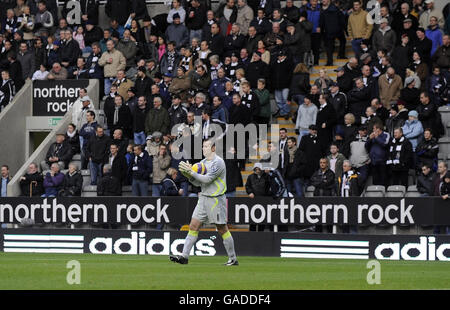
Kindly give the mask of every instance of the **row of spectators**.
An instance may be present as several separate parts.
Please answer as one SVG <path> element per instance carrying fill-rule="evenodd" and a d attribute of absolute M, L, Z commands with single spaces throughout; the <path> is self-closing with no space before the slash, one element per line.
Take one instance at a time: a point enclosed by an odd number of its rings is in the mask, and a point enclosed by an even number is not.
<path fill-rule="evenodd" d="M 110 28 L 101 30 L 93 13 L 85 12 L 79 24 L 63 15 L 57 27 L 41 25 L 30 40 L 19 30 L 3 27 L 2 63 L 17 86 L 28 78 L 97 78 L 103 83 L 101 95 L 106 96 L 103 106 L 107 122 L 97 127 L 90 99 L 82 93 L 74 111 L 73 123 L 81 138 L 80 147 L 83 169 L 89 164 L 93 185 L 107 160 L 110 142 L 119 128 L 124 139 L 133 140 L 136 146 L 145 146 L 147 139 L 162 134 L 161 141 L 168 145 L 178 136 L 170 129 L 179 124 L 204 138 L 210 137 L 209 124 L 264 124 L 270 121 L 271 116 L 281 116 L 296 122 L 298 152 L 289 147 L 285 136 L 276 148 L 280 158 L 279 175 L 291 186 L 290 191 L 300 196 L 319 168 L 319 159 L 328 156 L 332 142 L 364 182 L 372 174 L 374 185 L 408 184 L 408 170 L 420 171 L 424 163 L 435 172 L 437 168 L 437 139 L 445 132 L 437 107 L 448 104 L 449 84 L 449 36 L 440 34 L 444 18 L 433 6 L 433 1 L 414 1 L 414 5 L 385 0 L 375 9 L 363 7 L 360 1 L 309 1 L 297 9 L 290 0 L 282 10 L 273 0 L 247 4 L 245 0 L 229 0 L 214 11 L 209 10 L 206 3 L 194 0 L 187 4 L 175 0 L 167 16 L 150 18 L 148 14 L 138 14 L 122 7 L 125 1 L 108 1 L 106 12 L 111 19 Z M 345 34 L 351 39 L 355 57 L 350 58 L 346 65 L 337 69 L 337 80 L 333 81 L 324 69 L 311 87 L 308 64 L 318 64 L 322 40 L 331 66 L 335 39 L 342 41 L 338 57 L 345 58 Z M 7 21 L 20 18 L 20 9 L 27 10 L 18 0 L 16 11 L 7 11 Z M 270 93 L 275 95 L 278 111 L 270 111 Z M 423 153 L 423 144 L 431 148 L 431 157 L 425 162 Z M 46 1 L 39 1 L 40 15 L 48 11 Z M 245 169 L 245 161 L 235 161 L 239 171 Z M 192 120 L 201 115 L 203 123 L 199 125 Z M 292 114 L 293 101 L 300 107 Z M 98 159 L 91 153 L 99 148 Z M 104 126 L 106 134 L 99 133 Z M 335 167 L 333 158 L 329 167 Z M 287 169 L 290 164 L 296 169 Z"/>

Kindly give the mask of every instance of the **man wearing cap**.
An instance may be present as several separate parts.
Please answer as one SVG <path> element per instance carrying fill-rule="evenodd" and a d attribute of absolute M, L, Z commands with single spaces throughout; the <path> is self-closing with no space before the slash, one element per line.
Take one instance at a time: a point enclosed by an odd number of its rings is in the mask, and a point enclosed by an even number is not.
<path fill-rule="evenodd" d="M 403 20 L 402 27 L 396 32 L 399 38 L 400 38 L 404 35 L 406 35 L 408 36 L 410 45 L 416 41 L 417 39 L 417 37 L 416 32 L 417 28 L 415 29 L 413 28 L 413 24 L 411 19 L 410 18 Z M 398 44 L 402 43 L 401 42 L 398 38 L 397 43 Z"/>
<path fill-rule="evenodd" d="M 137 106 L 137 89 L 134 87 L 130 87 L 127 92 L 128 96 L 128 98 L 125 103 L 125 104 L 130 110 L 131 114 L 133 114 Z"/>
<path fill-rule="evenodd" d="M 378 82 L 379 89 L 380 99 L 383 104 L 387 109 L 392 101 L 397 101 L 400 97 L 400 92 L 403 87 L 402 81 L 399 75 L 396 74 L 394 69 L 391 67 L 387 69 L 386 74 L 381 75 Z"/>
<path fill-rule="evenodd" d="M 188 110 L 180 104 L 182 103 L 180 95 L 174 94 L 172 97 L 172 105 L 168 111 L 169 116 L 170 120 L 170 129 L 172 130 L 174 126 L 186 122 Z"/>
<path fill-rule="evenodd" d="M 187 27 L 183 24 L 181 22 L 180 14 L 176 13 L 173 16 L 173 23 L 168 26 L 165 33 L 166 41 L 171 41 L 176 42 L 176 47 L 177 49 L 184 45 L 188 44 L 189 42 L 189 31 Z"/>
<path fill-rule="evenodd" d="M 247 179 L 246 186 L 245 184 L 246 191 L 250 198 L 252 198 L 264 196 L 268 196 L 269 190 L 269 182 L 268 177 L 262 169 L 262 163 L 255 163 L 253 169 L 253 174 L 249 175 Z"/>
<path fill-rule="evenodd" d="M 151 94 L 151 85 L 153 84 L 153 80 L 146 75 L 146 68 L 143 66 L 137 68 L 137 77 L 135 83 L 136 93 L 136 97 L 144 96 L 147 98 L 149 98 Z"/>
<path fill-rule="evenodd" d="M 72 106 L 72 123 L 76 125 L 77 128 L 81 128 L 85 121 L 85 115 L 88 110 L 94 109 L 94 107 L 92 103 L 90 98 L 87 96 L 87 92 L 85 88 L 81 88 L 79 92 L 79 96 Z"/>
<path fill-rule="evenodd" d="M 413 48 L 413 51 L 418 52 L 420 56 L 422 61 L 428 65 L 429 68 L 431 64 L 431 59 L 432 41 L 428 38 L 426 36 L 425 29 L 421 27 L 417 29 L 416 34 L 418 39 L 412 44 Z"/>
<path fill-rule="evenodd" d="M 418 115 L 417 111 L 413 110 L 408 112 L 408 119 L 402 127 L 403 133 L 404 136 L 411 142 L 412 146 L 412 149 L 415 153 L 420 137 L 421 139 L 424 129 L 421 123 L 418 119 Z"/>
<path fill-rule="evenodd" d="M 405 79 L 405 87 L 401 90 L 400 95 L 400 99 L 406 103 L 405 105 L 408 110 L 415 110 L 420 103 L 419 97 L 420 95 L 420 90 L 414 86 L 416 83 L 414 77 L 410 76 Z"/>
<path fill-rule="evenodd" d="M 444 22 L 445 22 L 444 18 L 440 9 L 436 8 L 434 4 L 435 0 L 425 0 L 426 9 L 424 10 L 420 16 L 419 21 L 420 27 L 424 28 L 426 29 L 430 24 L 430 18 L 433 16 L 437 18 L 439 26 L 442 30 L 444 27 Z"/>
<path fill-rule="evenodd" d="M 270 75 L 272 78 L 272 85 L 275 90 L 275 99 L 279 109 L 277 114 L 282 117 L 289 118 L 291 106 L 287 104 L 287 98 L 289 94 L 290 81 L 291 81 L 293 70 L 292 71 L 293 66 L 291 60 L 282 49 L 277 56 L 277 60 L 272 64 L 271 69 Z"/>
<path fill-rule="evenodd" d="M 337 122 L 338 125 L 344 125 L 344 116 L 346 112 L 347 108 L 347 96 L 342 92 L 340 90 L 338 83 L 334 82 L 332 82 L 329 87 L 329 102 L 336 112 Z"/>
<path fill-rule="evenodd" d="M 386 132 L 392 137 L 394 133 L 394 129 L 397 128 L 402 127 L 408 118 L 408 112 L 409 111 L 404 108 L 404 104 L 405 103 L 400 100 L 399 99 L 398 104 L 392 104 L 390 110 L 389 109 L 390 114 L 388 119 L 386 120 L 385 124 Z"/>
<path fill-rule="evenodd" d="M 48 150 L 44 161 L 41 162 L 41 167 L 42 171 L 49 170 L 51 165 L 54 163 L 58 163 L 61 169 L 65 169 L 66 166 L 72 158 L 73 154 L 71 152 L 71 147 L 65 141 L 65 134 L 56 134 L 56 142 L 52 143 Z"/>
<path fill-rule="evenodd" d="M 380 22 L 380 26 L 378 30 L 373 34 L 372 41 L 372 45 L 374 50 L 377 51 L 383 49 L 387 50 L 388 54 L 391 54 L 392 51 L 395 46 L 396 42 L 396 34 L 391 28 L 388 24 L 388 20 L 385 18 L 381 18 Z"/>
<path fill-rule="evenodd" d="M 411 24 L 411 26 L 414 31 L 418 28 L 419 25 L 418 18 L 411 14 L 410 11 L 410 7 L 408 3 L 404 2 L 403 4 L 402 2 L 399 12 L 398 11 L 395 15 L 394 13 L 394 19 L 392 25 L 392 27 L 397 34 L 402 28 L 402 23 L 404 23 L 408 19 Z"/>

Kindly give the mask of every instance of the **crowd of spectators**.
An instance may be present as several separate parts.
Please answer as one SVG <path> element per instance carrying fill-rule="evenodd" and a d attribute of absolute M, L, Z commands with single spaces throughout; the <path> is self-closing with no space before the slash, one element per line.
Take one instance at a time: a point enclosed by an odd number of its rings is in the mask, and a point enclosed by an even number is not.
<path fill-rule="evenodd" d="M 449 104 L 450 28 L 449 4 L 442 11 L 435 9 L 435 0 L 393 1 L 377 0 L 373 8 L 360 1 L 338 0 L 301 0 L 299 8 L 290 0 L 282 7 L 279 1 L 271 0 L 254 1 L 228 0 L 213 11 L 209 2 L 203 0 L 173 1 L 169 12 L 151 17 L 144 0 L 108 0 L 104 9 L 110 23 L 108 27 L 99 27 L 99 1 L 79 0 L 81 13 L 73 15 L 63 2 L 62 14 L 57 14 L 56 1 L 48 0 L 3 1 L 0 41 L 0 62 L 3 80 L 0 95 L 2 108 L 7 105 L 27 79 L 98 79 L 106 122 L 99 125 L 94 106 L 86 91 L 81 91 L 72 111 L 72 123 L 65 134 L 58 135 L 40 166 L 49 173 L 40 177 L 37 164 L 30 165 L 28 173 L 21 179 L 23 195 L 80 196 L 80 169 L 90 169 L 90 185 L 97 185 L 98 195 L 121 195 L 121 185 L 131 185 L 134 196 L 147 196 L 150 187 L 153 195 L 195 195 L 196 191 L 177 170 L 178 162 L 171 154 L 176 148 L 172 143 L 176 137 L 171 130 L 175 125 L 205 139 L 210 137 L 209 125 L 269 124 L 271 119 L 282 117 L 295 123 L 296 136 L 288 136 L 288 129 L 281 129 L 278 144 L 269 142 L 268 155 L 279 156 L 279 167 L 272 167 L 263 162 L 256 164 L 244 187 L 249 196 L 303 196 L 307 186 L 314 185 L 316 196 L 355 196 L 361 194 L 369 176 L 374 185 L 410 185 L 409 176 L 413 175 L 422 194 L 448 197 L 445 191 L 446 164 L 438 162 L 438 139 L 445 133 L 438 107 Z M 337 78 L 333 80 L 324 67 L 312 86 L 310 82 L 310 66 L 319 64 L 320 52 L 325 51 L 327 67 L 333 65 L 334 41 L 339 40 L 338 58 L 346 59 L 346 38 L 350 39 L 354 56 L 335 70 Z M 242 176 L 238 173 L 227 179 L 229 196 L 235 195 L 236 188 L 242 186 Z M 227 159 L 227 166 L 237 171 L 245 170 L 245 160 Z M 81 153 L 81 168 L 69 164 L 73 155 Z M 271 94 L 275 98 L 277 110 L 272 110 L 270 102 Z M 194 123 L 195 116 L 202 117 L 203 124 Z M 237 153 L 232 147 L 226 152 Z M 67 168 L 65 176 L 60 171 Z"/>

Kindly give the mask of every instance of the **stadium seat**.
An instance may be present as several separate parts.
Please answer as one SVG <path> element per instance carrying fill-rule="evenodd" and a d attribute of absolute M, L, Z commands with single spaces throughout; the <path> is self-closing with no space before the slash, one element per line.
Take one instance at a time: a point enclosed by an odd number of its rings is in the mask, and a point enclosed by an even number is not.
<path fill-rule="evenodd" d="M 379 198 L 384 197 L 384 192 L 380 191 L 369 191 L 364 193 L 364 197 L 375 197 Z"/>
<path fill-rule="evenodd" d="M 81 196 L 84 197 L 96 197 L 97 195 L 97 186 L 95 185 L 87 185 L 89 186 L 84 186 L 83 189 Z"/>
<path fill-rule="evenodd" d="M 399 185 L 392 185 L 387 188 L 387 192 L 400 192 L 405 193 L 406 191 L 406 190 L 405 186 Z"/>
<path fill-rule="evenodd" d="M 408 185 L 407 192 L 417 192 L 417 186 L 415 185 L 410 185 L 409 187 Z"/>
<path fill-rule="evenodd" d="M 81 154 L 75 154 L 74 156 L 73 154 L 72 161 L 81 161 Z"/>
<path fill-rule="evenodd" d="M 132 187 L 130 186 L 122 186 L 122 196 L 132 196 Z"/>
<path fill-rule="evenodd" d="M 448 137 L 450 137 L 450 122 L 447 122 L 446 127 L 447 138 Z"/>
<path fill-rule="evenodd" d="M 314 196 L 314 192 L 315 188 L 314 186 L 308 186 L 305 192 L 305 197 L 312 197 Z"/>
<path fill-rule="evenodd" d="M 366 188 L 366 192 L 381 192 L 385 193 L 386 189 L 385 191 L 385 186 L 379 185 L 371 185 Z"/>
<path fill-rule="evenodd" d="M 439 146 L 439 151 L 444 155 L 443 159 L 446 159 L 448 153 L 449 155 L 450 151 L 450 137 L 443 137 L 438 140 Z"/>

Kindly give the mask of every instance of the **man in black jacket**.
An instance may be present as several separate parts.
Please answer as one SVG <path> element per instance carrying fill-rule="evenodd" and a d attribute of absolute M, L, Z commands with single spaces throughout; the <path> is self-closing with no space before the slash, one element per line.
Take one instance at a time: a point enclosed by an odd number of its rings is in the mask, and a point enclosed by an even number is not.
<path fill-rule="evenodd" d="M 99 42 L 103 37 L 103 31 L 99 26 L 95 26 L 94 22 L 92 20 L 88 20 L 86 23 L 86 29 L 84 35 L 84 39 L 85 45 L 86 47 L 90 47 L 94 42 Z"/>
<path fill-rule="evenodd" d="M 388 158 L 386 162 L 388 169 L 386 170 L 391 172 L 391 185 L 402 185 L 406 187 L 408 186 L 408 172 L 412 165 L 413 155 L 413 151 L 411 142 L 403 136 L 403 132 L 402 128 L 395 128 L 394 131 L 394 136 L 391 140 L 389 144 L 388 154 Z"/>
<path fill-rule="evenodd" d="M 345 59 L 345 51 L 346 41 L 344 33 L 345 25 L 345 18 L 342 12 L 335 5 L 330 3 L 330 0 L 322 0 L 322 11 L 320 15 L 320 20 L 319 22 L 321 31 L 324 39 L 327 55 L 327 66 L 333 65 L 333 56 L 335 41 L 336 37 L 340 42 L 338 57 L 338 59 Z"/>
<path fill-rule="evenodd" d="M 193 0 L 189 3 L 191 4 L 190 8 L 186 11 L 186 25 L 190 32 L 190 39 L 196 37 L 201 40 L 202 36 L 202 30 L 203 26 L 206 22 L 206 9 L 205 5 L 198 0 Z"/>
<path fill-rule="evenodd" d="M 62 189 L 59 193 L 59 197 L 60 196 L 66 197 L 81 196 L 82 187 L 83 183 L 83 178 L 81 174 L 78 170 L 77 172 L 77 168 L 76 164 L 72 163 L 69 166 L 68 172 L 66 173 L 64 177 Z"/>
<path fill-rule="evenodd" d="M 322 157 L 322 151 L 317 135 L 317 125 L 309 125 L 309 135 L 303 136 L 300 142 L 298 149 L 305 153 L 305 157 L 307 160 L 305 167 L 303 171 L 303 176 L 305 179 L 305 187 L 309 182 L 309 180 L 313 174 L 319 167 L 319 163 L 318 159 Z"/>
<path fill-rule="evenodd" d="M 231 57 L 232 53 L 239 54 L 240 50 L 245 46 L 245 36 L 244 36 L 240 33 L 240 29 L 239 25 L 233 23 L 230 34 L 225 38 L 224 49 L 224 56 L 227 57 Z"/>
<path fill-rule="evenodd" d="M 317 196 L 321 197 L 324 196 L 336 196 L 335 181 L 335 176 L 333 170 L 329 169 L 328 158 L 321 158 L 319 164 L 320 168 L 312 175 L 311 180 L 311 185 L 315 187 L 314 194 L 315 198 Z"/>
<path fill-rule="evenodd" d="M 78 58 L 81 52 L 79 45 L 77 41 L 73 40 L 72 36 L 72 32 L 69 30 L 64 30 L 64 38 L 61 42 L 61 46 L 58 49 L 58 54 L 61 61 L 62 66 L 67 69 L 72 66 L 76 66 Z"/>
<path fill-rule="evenodd" d="M 287 104 L 287 100 L 289 93 L 289 88 L 293 72 L 293 65 L 291 59 L 289 58 L 284 50 L 280 50 L 277 56 L 277 60 L 275 60 L 271 66 L 270 76 L 272 77 L 272 85 L 275 91 L 275 98 L 277 105 L 279 109 L 277 114 L 282 117 L 288 118 L 290 115 L 290 111 L 291 107 Z"/>
<path fill-rule="evenodd" d="M 211 26 L 211 34 L 210 36 L 206 38 L 206 40 L 212 53 L 210 54 L 213 55 L 217 55 L 221 56 L 223 54 L 224 48 L 224 41 L 225 41 L 224 37 L 220 33 L 219 25 L 217 23 L 213 23 Z"/>
<path fill-rule="evenodd" d="M 22 196 L 29 197 L 40 197 L 44 193 L 43 184 L 43 175 L 38 171 L 38 167 L 36 163 L 31 163 L 28 167 L 26 174 L 20 178 L 20 184 Z"/>
<path fill-rule="evenodd" d="M 186 122 L 188 112 L 186 108 L 181 105 L 181 99 L 179 95 L 173 95 L 172 100 L 172 105 L 168 111 L 170 120 L 170 130 L 172 131 L 173 127 L 179 124 Z"/>
<path fill-rule="evenodd" d="M 48 150 L 45 160 L 41 162 L 41 168 L 44 172 L 44 170 L 49 170 L 52 163 L 57 162 L 61 169 L 66 169 L 65 168 L 71 159 L 73 155 L 71 152 L 71 147 L 65 141 L 65 134 L 56 134 L 56 142 L 53 143 Z"/>
<path fill-rule="evenodd" d="M 123 136 L 123 132 L 122 129 L 115 129 L 112 136 L 112 140 L 111 143 L 117 145 L 118 149 L 118 153 L 123 156 L 125 156 L 127 147 L 128 147 L 129 143 L 129 139 Z"/>
<path fill-rule="evenodd" d="M 62 7 L 62 12 L 61 10 L 62 17 L 66 19 L 70 25 L 77 25 L 86 23 L 88 20 L 92 21 L 93 25 L 97 25 L 99 16 L 99 0 L 74 0 L 79 3 L 79 7 L 75 6 L 68 6 L 69 2 L 74 2 L 70 0 L 64 0 Z M 68 19 L 68 15 L 70 16 L 74 13 L 75 18 Z"/>
<path fill-rule="evenodd" d="M 104 134 L 104 129 L 99 126 L 96 130 L 96 135 L 91 137 L 88 142 L 86 152 L 86 156 L 89 160 L 89 166 L 91 181 L 91 185 L 97 185 L 97 178 L 98 174 L 101 174 L 103 164 L 107 161 L 109 148 L 111 141 L 110 137 Z"/>
<path fill-rule="evenodd" d="M 425 197 L 428 196 L 434 196 L 433 179 L 434 179 L 436 174 L 432 171 L 430 166 L 427 164 L 423 164 L 421 168 L 421 173 L 418 177 L 417 180 L 417 189 L 420 194 Z"/>
<path fill-rule="evenodd" d="M 108 159 L 108 164 L 111 165 L 112 169 L 112 175 L 116 177 L 120 182 L 121 185 L 125 180 L 127 176 L 128 168 L 128 166 L 125 157 L 121 152 L 120 154 L 120 146 L 113 141 L 110 146 L 110 149 Z M 125 153 L 126 151 L 126 146 L 125 148 Z"/>
<path fill-rule="evenodd" d="M 337 125 L 344 125 L 344 115 L 346 114 L 347 108 L 347 97 L 344 93 L 340 91 L 338 83 L 334 82 L 332 82 L 329 88 L 330 92 L 329 97 L 329 102 L 330 104 L 334 109 L 336 113 L 336 121 Z"/>
<path fill-rule="evenodd" d="M 371 95 L 370 93 L 370 89 L 364 85 L 362 78 L 355 79 L 355 87 L 349 92 L 347 97 L 348 103 L 348 109 L 349 113 L 352 113 L 355 117 L 355 124 L 361 124 L 361 117 L 364 117 L 366 109 L 370 104 Z"/>
<path fill-rule="evenodd" d="M 105 12 L 107 16 L 111 19 L 115 19 L 120 25 L 124 25 L 126 22 L 132 9 L 132 3 L 128 0 L 108 0 L 105 7 Z"/>
<path fill-rule="evenodd" d="M 122 189 L 120 181 L 117 177 L 112 174 L 112 168 L 110 164 L 105 164 L 103 167 L 103 175 L 100 179 L 98 183 L 97 190 L 97 196 L 121 196 L 122 194 Z"/>
<path fill-rule="evenodd" d="M 337 120 L 336 116 L 336 112 L 331 104 L 329 104 L 329 94 L 321 94 L 319 98 L 319 102 L 320 104 L 316 119 L 316 125 L 318 129 L 317 133 L 322 152 L 322 155 L 325 155 L 331 143 L 333 138 L 332 136 L 332 132 Z"/>
<path fill-rule="evenodd" d="M 246 191 L 250 198 L 260 197 L 265 196 L 269 196 L 269 183 L 268 176 L 262 169 L 262 163 L 254 163 L 253 174 L 249 175 L 247 179 L 246 186 L 245 184 Z"/>

